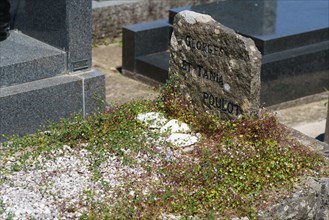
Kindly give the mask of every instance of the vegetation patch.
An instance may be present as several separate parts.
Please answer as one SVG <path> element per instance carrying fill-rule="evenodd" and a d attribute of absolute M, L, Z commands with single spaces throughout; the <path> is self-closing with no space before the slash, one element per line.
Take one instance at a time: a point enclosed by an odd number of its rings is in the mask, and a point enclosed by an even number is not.
<path fill-rule="evenodd" d="M 145 219 L 178 217 L 185 220 L 194 217 L 213 219 L 220 218 L 226 219 L 247 216 L 252 219 L 256 218 L 259 210 L 277 201 L 286 194 L 293 191 L 294 187 L 303 176 L 328 176 L 328 163 L 326 159 L 289 137 L 287 129 L 279 124 L 274 115 L 261 111 L 257 117 L 246 117 L 231 121 L 220 121 L 213 115 L 195 111 L 192 104 L 176 91 L 175 83 L 169 82 L 162 90 L 160 97 L 155 101 L 136 101 L 120 106 L 109 108 L 106 112 L 92 115 L 85 119 L 78 116 L 64 120 L 32 135 L 21 137 L 14 137 L 9 141 L 1 145 L 0 156 L 1 163 L 0 200 L 0 216 L 9 216 L 8 201 L 3 199 L 5 182 L 20 172 L 30 172 L 34 170 L 42 170 L 47 161 L 54 161 L 68 152 L 77 152 L 86 151 L 85 157 L 79 158 L 87 168 L 93 187 L 88 187 L 79 194 L 77 203 L 69 205 L 69 201 L 63 202 L 60 216 L 71 216 L 68 214 L 84 210 L 76 215 L 81 219 Z M 198 133 L 204 138 L 194 146 L 193 150 L 185 153 L 163 141 L 159 142 L 160 133 L 146 128 L 144 124 L 136 119 L 138 114 L 152 111 L 161 112 L 169 118 L 174 118 L 192 125 L 193 132 Z"/>

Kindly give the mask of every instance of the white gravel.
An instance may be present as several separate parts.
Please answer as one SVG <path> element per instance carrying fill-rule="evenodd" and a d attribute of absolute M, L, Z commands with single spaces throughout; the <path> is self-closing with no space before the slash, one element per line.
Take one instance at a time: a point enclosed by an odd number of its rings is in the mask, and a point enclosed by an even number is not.
<path fill-rule="evenodd" d="M 142 180 L 141 176 L 146 172 L 140 166 L 133 167 L 123 166 L 122 159 L 112 155 L 107 155 L 107 160 L 100 165 L 99 169 L 103 176 L 102 181 L 108 183 L 106 188 L 98 181 L 93 180 L 93 173 L 89 170 L 90 160 L 90 152 L 84 149 L 76 151 L 65 145 L 63 149 L 52 153 L 51 160 L 41 157 L 37 158 L 35 162 L 31 162 L 29 168 L 25 171 L 1 173 L 0 196 L 0 219 L 5 219 L 9 216 L 13 216 L 13 219 L 77 219 L 83 212 L 87 211 L 91 201 L 88 192 L 93 192 L 93 202 L 111 201 L 115 203 L 112 199 L 114 187 L 123 186 L 126 178 L 129 178 L 129 181 Z M 10 161 L 5 162 L 4 166 L 9 170 L 14 161 L 12 157 Z M 2 214 L 1 209 L 5 209 Z M 37 164 L 43 164 L 42 166 Z"/>
<path fill-rule="evenodd" d="M 186 147 L 191 145 L 197 142 L 198 138 L 190 134 L 184 134 L 184 145 L 174 151 L 168 146 L 169 139 L 165 144 L 168 134 L 170 137 L 172 131 L 181 130 L 187 133 L 191 132 L 188 125 L 180 123 L 176 120 L 162 129 L 171 131 L 171 132 L 165 132 L 165 136 L 157 135 L 153 139 L 151 133 L 160 133 L 160 129 L 168 120 L 159 113 L 152 112 L 144 115 L 139 115 L 139 119 L 148 124 L 150 130 L 145 132 L 148 141 L 156 147 L 157 155 L 152 156 L 144 152 L 134 153 L 133 158 L 136 163 L 132 166 L 125 166 L 122 158 L 106 152 L 102 152 L 102 159 L 100 165 L 96 167 L 99 173 L 92 172 L 93 162 L 100 159 L 87 150 L 88 144 L 82 144 L 72 148 L 65 145 L 60 149 L 51 151 L 36 158 L 29 158 L 24 162 L 25 168 L 23 171 L 14 172 L 13 167 L 19 163 L 15 157 L 20 155 L 13 156 L 9 158 L 4 157 L 0 164 L 3 167 L 0 170 L 0 219 L 5 219 L 10 216 L 13 219 L 78 219 L 83 213 L 88 212 L 93 203 L 106 203 L 107 206 L 112 206 L 121 199 L 117 196 L 118 189 L 131 196 L 135 196 L 136 185 L 141 185 L 138 191 L 147 194 L 154 183 L 159 181 L 157 174 L 148 172 L 141 167 L 147 163 L 151 166 L 176 159 Z M 127 149 L 120 149 L 124 155 L 128 155 L 132 154 L 128 146 Z M 190 138 L 194 139 L 186 144 L 185 140 Z M 187 149 L 186 152 L 193 150 L 193 146 Z M 25 150 L 33 151 L 33 148 Z M 0 148 L 4 152 L 5 148 Z M 127 185 L 131 188 L 126 189 Z M 16 152 L 20 154 L 23 152 Z"/>

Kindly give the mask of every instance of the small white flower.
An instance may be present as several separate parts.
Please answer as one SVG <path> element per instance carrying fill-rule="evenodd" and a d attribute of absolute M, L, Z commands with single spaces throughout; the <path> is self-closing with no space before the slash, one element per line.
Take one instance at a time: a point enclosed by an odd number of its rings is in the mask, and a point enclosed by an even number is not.
<path fill-rule="evenodd" d="M 172 152 L 169 148 L 166 153 L 166 157 L 165 160 L 168 161 L 169 161 L 171 156 Z"/>
<path fill-rule="evenodd" d="M 134 196 L 135 194 L 135 192 L 133 190 L 129 192 L 129 194 L 130 196 Z"/>

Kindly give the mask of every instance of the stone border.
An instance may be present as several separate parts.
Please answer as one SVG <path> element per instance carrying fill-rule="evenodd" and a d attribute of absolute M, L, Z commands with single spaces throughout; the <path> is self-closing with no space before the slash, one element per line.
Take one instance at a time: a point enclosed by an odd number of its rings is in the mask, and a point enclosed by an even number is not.
<path fill-rule="evenodd" d="M 308 136 L 292 128 L 285 126 L 288 130 L 292 138 L 296 139 L 297 140 L 302 144 L 321 154 L 329 160 L 329 144 L 320 141 L 314 138 Z"/>

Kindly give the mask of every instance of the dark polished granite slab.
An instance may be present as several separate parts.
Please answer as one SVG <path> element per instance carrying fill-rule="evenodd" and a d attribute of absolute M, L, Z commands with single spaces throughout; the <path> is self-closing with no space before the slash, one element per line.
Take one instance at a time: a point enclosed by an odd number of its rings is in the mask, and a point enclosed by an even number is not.
<path fill-rule="evenodd" d="M 64 51 L 68 53 L 67 62 L 67 69 L 70 71 L 75 71 L 91 68 L 91 55 L 92 33 L 92 21 L 91 17 L 92 13 L 92 5 L 91 0 L 32 0 L 11 0 L 11 28 L 16 29 L 34 38 L 44 42 L 52 46 Z"/>
<path fill-rule="evenodd" d="M 91 28 L 92 16 L 91 0 L 11 0 L 11 29 L 9 38 L 0 42 L 0 142 L 5 141 L 4 135 L 23 135 L 37 131 L 41 125 L 45 125 L 52 121 L 56 122 L 63 118 L 78 114 L 85 116 L 104 109 L 105 91 L 105 76 L 101 73 L 90 69 L 92 62 L 91 58 L 92 38 Z"/>
<path fill-rule="evenodd" d="M 170 35 L 169 30 L 169 25 L 167 20 L 164 19 L 155 21 L 133 25 L 129 25 L 123 28 L 123 46 L 122 51 L 123 63 L 122 61 L 123 68 L 129 71 L 134 72 L 136 71 L 136 58 L 141 57 L 147 55 L 165 51 L 168 49 Z"/>
<path fill-rule="evenodd" d="M 174 15 L 183 10 L 191 10 L 196 12 L 210 15 L 217 21 L 243 35 L 251 38 L 255 41 L 256 45 L 263 55 L 276 52 L 299 47 L 329 40 L 329 0 L 296 0 L 292 1 L 286 0 L 225 0 L 208 4 L 193 6 L 183 7 L 170 10 L 169 15 L 169 21 L 172 25 Z"/>
<path fill-rule="evenodd" d="M 93 112 L 102 110 L 102 106 L 99 101 L 105 99 L 105 78 L 103 74 L 93 70 L 81 71 L 75 74 L 67 74 L 16 85 L 8 87 L 0 88 L 0 143 L 7 139 L 2 135 L 22 135 L 32 133 L 42 128 L 41 126 L 47 125 L 51 122 L 59 121 L 62 118 L 69 117 L 76 113 L 83 115 L 87 115 Z"/>
<path fill-rule="evenodd" d="M 38 80 L 62 74 L 66 71 L 66 54 L 65 52 L 40 41 L 30 37 L 22 33 L 16 31 L 12 31 L 9 37 L 7 40 L 0 42 L 0 87 L 11 86 L 17 84 Z"/>
<path fill-rule="evenodd" d="M 136 60 L 136 72 L 144 72 L 145 74 L 144 73 L 145 76 L 162 83 L 165 83 L 168 78 L 169 60 L 169 52 L 165 51 L 164 52 L 154 53 L 149 55 L 143 56 L 138 57 Z"/>

